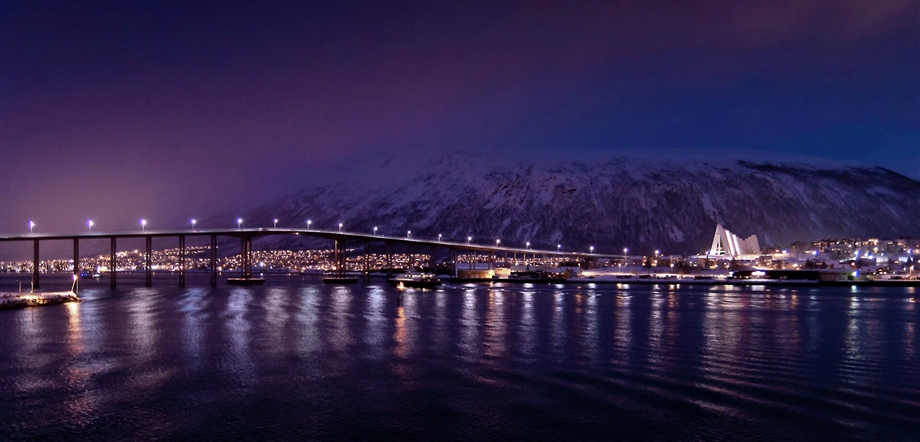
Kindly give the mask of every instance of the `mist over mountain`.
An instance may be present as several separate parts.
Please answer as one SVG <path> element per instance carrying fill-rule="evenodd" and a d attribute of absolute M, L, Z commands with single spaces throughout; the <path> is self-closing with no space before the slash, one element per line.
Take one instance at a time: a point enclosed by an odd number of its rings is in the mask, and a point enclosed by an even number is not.
<path fill-rule="evenodd" d="M 400 154 L 346 165 L 300 193 L 253 209 L 244 217 L 258 225 L 269 225 L 277 217 L 281 226 L 305 226 L 309 218 L 314 228 L 335 229 L 341 221 L 345 230 L 371 232 L 376 225 L 380 234 L 402 236 L 410 229 L 413 236 L 462 241 L 469 235 L 478 243 L 491 243 L 500 238 L 503 245 L 518 246 L 529 240 L 534 248 L 586 251 L 592 244 L 597 251 L 616 252 L 628 247 L 631 252 L 697 253 L 709 246 L 716 223 L 742 236 L 757 234 L 762 245 L 786 246 L 795 241 L 845 237 L 920 237 L 920 183 L 883 168 L 794 157 L 758 161 L 756 154 L 713 159 L 673 156 L 669 159 L 613 156 L 608 153 L 544 155 L 538 158 L 493 156 L 466 152 L 433 152 L 426 155 Z M 284 247 L 291 238 L 266 238 L 261 247 Z"/>

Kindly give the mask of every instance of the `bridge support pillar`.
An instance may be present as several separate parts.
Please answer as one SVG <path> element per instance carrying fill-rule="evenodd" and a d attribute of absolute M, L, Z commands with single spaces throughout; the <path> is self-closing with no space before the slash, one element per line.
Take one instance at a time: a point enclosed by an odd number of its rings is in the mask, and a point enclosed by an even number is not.
<path fill-rule="evenodd" d="M 216 235 L 211 235 L 210 238 L 210 285 L 214 288 L 217 284 L 217 270 L 216 266 L 217 262 L 217 252 Z"/>
<path fill-rule="evenodd" d="M 145 284 L 147 288 L 152 286 L 152 236 L 145 236 Z"/>
<path fill-rule="evenodd" d="M 186 252 L 185 245 L 185 236 L 180 234 L 179 239 L 179 287 L 184 288 L 186 284 L 185 283 L 186 263 L 185 256 Z"/>
<path fill-rule="evenodd" d="M 242 278 L 248 279 L 252 277 L 251 262 L 251 237 L 245 236 L 241 238 L 241 262 Z"/>
<path fill-rule="evenodd" d="M 73 262 L 74 260 L 73 269 L 73 273 L 75 277 L 79 278 L 80 274 L 80 267 L 79 244 L 79 239 L 74 237 L 73 244 Z"/>
<path fill-rule="evenodd" d="M 34 289 L 40 289 L 39 274 L 39 239 L 33 240 L 34 244 L 33 264 L 32 287 Z"/>
<path fill-rule="evenodd" d="M 364 243 L 364 283 L 367 284 L 369 283 L 369 259 L 368 252 L 369 242 L 365 240 Z"/>
<path fill-rule="evenodd" d="M 388 279 L 391 277 L 392 273 L 391 249 L 391 245 L 388 241 L 385 245 L 386 262 L 387 268 L 386 272 L 387 278 Z"/>
<path fill-rule="evenodd" d="M 110 285 L 112 288 L 116 287 L 116 238 L 112 237 L 110 240 L 110 261 L 109 263 L 111 280 L 110 278 Z"/>

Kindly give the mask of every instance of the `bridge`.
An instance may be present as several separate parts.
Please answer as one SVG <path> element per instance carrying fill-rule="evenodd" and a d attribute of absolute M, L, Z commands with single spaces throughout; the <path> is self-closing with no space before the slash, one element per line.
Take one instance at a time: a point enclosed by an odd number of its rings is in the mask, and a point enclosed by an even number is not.
<path fill-rule="evenodd" d="M 365 281 L 368 276 L 368 247 L 371 242 L 385 243 L 388 257 L 390 245 L 427 246 L 432 250 L 429 258 L 433 261 L 436 248 L 445 248 L 449 250 L 451 262 L 455 262 L 458 251 L 476 254 L 480 253 L 491 254 L 493 262 L 496 253 L 520 253 L 526 258 L 527 254 L 585 260 L 625 256 L 621 255 L 553 250 L 540 250 L 500 246 L 500 244 L 486 245 L 473 243 L 469 240 L 465 242 L 435 240 L 422 238 L 400 237 L 334 230 L 277 228 L 229 228 L 225 229 L 198 229 L 150 230 L 115 232 L 51 233 L 33 233 L 14 235 L 0 235 L 0 242 L 33 242 L 33 258 L 32 281 L 34 289 L 40 288 L 39 271 L 40 241 L 63 240 L 73 240 L 74 275 L 79 276 L 79 240 L 91 240 L 108 239 L 110 243 L 110 285 L 115 288 L 117 278 L 116 261 L 117 239 L 145 238 L 145 285 L 152 286 L 152 238 L 173 237 L 178 238 L 179 258 L 179 287 L 185 287 L 186 264 L 186 250 L 185 241 L 187 237 L 210 237 L 210 285 L 216 286 L 218 277 L 217 266 L 217 236 L 239 238 L 241 242 L 241 279 L 252 279 L 252 238 L 279 235 L 295 235 L 328 239 L 334 242 L 334 252 L 333 259 L 339 269 L 344 269 L 345 258 L 345 241 L 359 241 L 363 243 Z"/>

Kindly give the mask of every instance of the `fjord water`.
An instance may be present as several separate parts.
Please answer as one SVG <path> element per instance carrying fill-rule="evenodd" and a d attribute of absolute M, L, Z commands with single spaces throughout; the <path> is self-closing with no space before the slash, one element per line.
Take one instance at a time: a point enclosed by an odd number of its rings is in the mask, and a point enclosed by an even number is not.
<path fill-rule="evenodd" d="M 208 287 L 206 278 L 189 277 L 188 288 L 178 288 L 174 277 L 157 277 L 152 288 L 143 287 L 142 277 L 124 276 L 115 290 L 104 281 L 82 283 L 81 303 L 0 312 L 0 440 L 277 439 L 358 440 L 720 440 L 920 440 L 920 290 L 912 288 L 793 288 L 650 285 L 529 285 L 449 284 L 437 291 L 388 288 L 382 281 L 341 287 L 324 285 L 308 277 L 273 276 L 264 287 Z M 6 291 L 16 288 L 13 276 L 3 276 L 0 281 Z M 46 288 L 56 283 L 45 277 Z"/>

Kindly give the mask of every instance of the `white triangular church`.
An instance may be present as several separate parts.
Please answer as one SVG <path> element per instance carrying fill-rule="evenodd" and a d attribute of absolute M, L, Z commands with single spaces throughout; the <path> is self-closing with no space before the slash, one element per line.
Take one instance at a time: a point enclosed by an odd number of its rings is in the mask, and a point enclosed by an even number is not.
<path fill-rule="evenodd" d="M 717 225 L 709 255 L 722 255 L 732 257 L 744 255 L 759 255 L 761 252 L 758 240 L 756 235 L 751 235 L 746 239 L 742 239 L 720 225 Z"/>

